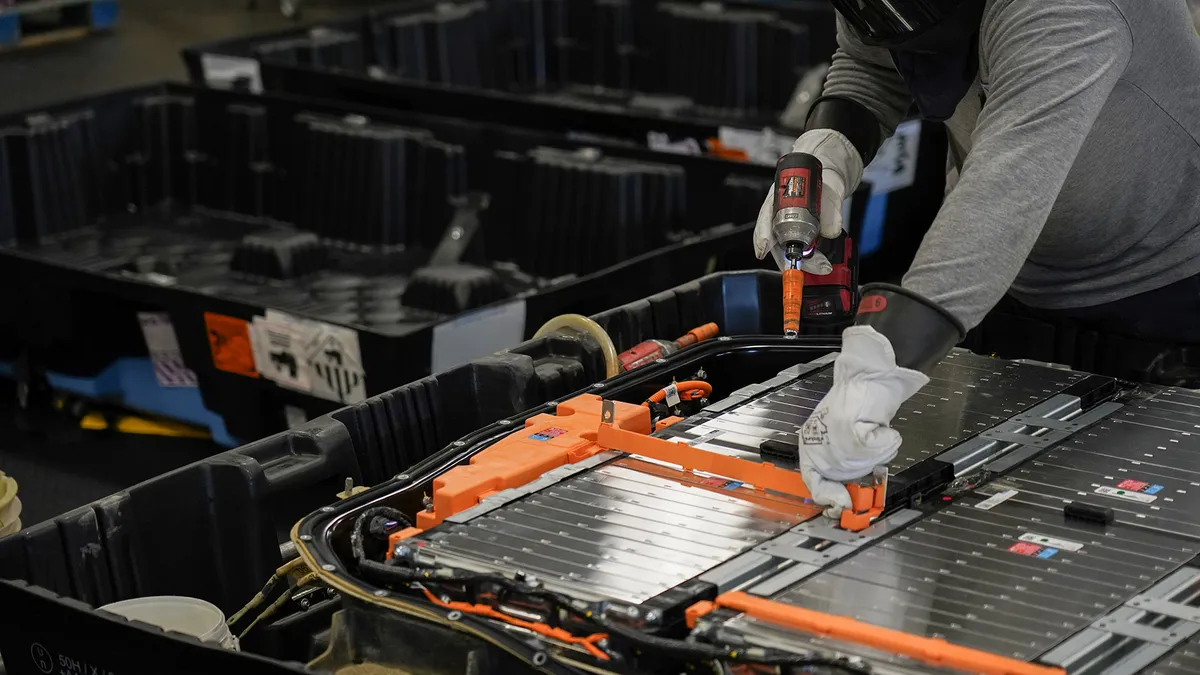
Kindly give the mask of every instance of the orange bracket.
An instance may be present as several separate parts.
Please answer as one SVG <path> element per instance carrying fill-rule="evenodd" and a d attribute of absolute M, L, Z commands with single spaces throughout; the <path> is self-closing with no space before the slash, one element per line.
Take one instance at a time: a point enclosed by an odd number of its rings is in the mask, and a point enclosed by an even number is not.
<path fill-rule="evenodd" d="M 789 605 L 736 591 L 720 595 L 712 602 L 700 602 L 686 609 L 687 626 L 694 628 L 699 618 L 721 607 L 743 613 L 755 619 L 806 633 L 869 647 L 912 658 L 933 666 L 946 667 L 981 675 L 1067 675 L 1063 668 L 1038 665 L 949 643 L 940 639 L 914 635 L 873 625 L 853 619 Z"/>
<path fill-rule="evenodd" d="M 656 460 L 678 465 L 688 471 L 699 471 L 718 475 L 752 485 L 758 489 L 769 490 L 809 500 L 811 495 L 797 472 L 777 467 L 769 463 L 752 461 L 701 450 L 686 444 L 628 431 L 608 424 L 602 424 L 596 442 L 604 448 L 615 449 Z M 840 524 L 843 529 L 857 531 L 864 529 L 883 512 L 886 486 L 847 485 L 854 507 L 842 513 Z"/>

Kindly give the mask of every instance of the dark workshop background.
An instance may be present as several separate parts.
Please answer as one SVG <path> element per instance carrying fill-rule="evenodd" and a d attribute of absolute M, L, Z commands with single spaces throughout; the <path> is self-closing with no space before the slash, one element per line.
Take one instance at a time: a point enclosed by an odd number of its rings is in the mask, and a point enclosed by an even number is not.
<path fill-rule="evenodd" d="M 187 81 L 179 51 L 185 46 L 242 34 L 259 33 L 291 25 L 269 1 L 254 11 L 248 11 L 244 0 L 121 0 L 118 28 L 110 33 L 31 49 L 0 54 L 0 112 L 14 111 L 163 79 Z M 212 441 L 78 431 L 75 421 L 63 416 L 61 429 L 53 430 L 54 420 L 39 420 L 38 431 L 18 429 L 14 383 L 0 379 L 0 469 L 19 479 L 25 526 L 29 526 L 219 451 Z M 303 20 L 321 20 L 368 4 L 348 0 L 315 0 L 306 4 Z"/>

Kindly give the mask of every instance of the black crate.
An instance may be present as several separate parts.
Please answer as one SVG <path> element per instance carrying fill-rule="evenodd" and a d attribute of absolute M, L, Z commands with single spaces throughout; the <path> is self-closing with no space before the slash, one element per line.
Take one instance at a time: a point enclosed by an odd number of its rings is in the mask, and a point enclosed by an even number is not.
<path fill-rule="evenodd" d="M 118 358 L 147 356 L 136 312 L 169 313 L 186 366 L 195 371 L 205 406 L 222 417 L 232 438 L 253 439 L 287 428 L 288 415 L 310 419 L 352 401 L 364 388 L 334 367 L 314 371 L 309 382 L 325 377 L 325 399 L 248 373 L 236 347 L 246 322 L 268 310 L 347 329 L 359 344 L 366 395 L 377 394 L 456 363 L 443 348 L 457 332 L 474 340 L 505 321 L 509 346 L 529 337 L 545 320 L 567 311 L 592 313 L 686 280 L 707 269 L 753 267 L 748 225 L 729 225 L 734 206 L 765 190 L 771 169 L 712 158 L 669 155 L 500 125 L 272 95 L 261 96 L 178 85 L 156 85 L 0 118 L 0 287 L 5 288 L 0 324 L 39 366 L 58 373 L 90 378 Z M 460 222 L 447 196 L 471 197 L 478 191 L 492 196 L 469 247 L 452 238 Z M 446 243 L 458 248 L 460 265 L 426 267 Z M 626 188 L 645 192 L 639 208 L 609 209 Z M 417 184 L 402 191 L 385 189 L 385 173 Z M 283 349 L 270 363 L 281 372 L 297 368 Z"/>
<path fill-rule="evenodd" d="M 192 80 L 213 86 L 279 89 L 344 100 L 384 102 L 393 107 L 445 112 L 457 116 L 482 115 L 504 123 L 610 135 L 645 144 L 647 131 L 705 142 L 724 124 L 755 130 L 774 124 L 803 73 L 830 58 L 835 48 L 834 11 L 827 3 L 811 0 L 783 3 L 766 0 L 740 0 L 718 4 L 693 1 L 647 2 L 636 0 L 467 0 L 451 3 L 428 0 L 373 10 L 360 17 L 186 49 L 183 54 Z M 314 73 L 337 74 L 336 78 L 309 76 Z M 694 134 L 701 127 L 713 133 Z"/>
<path fill-rule="evenodd" d="M 306 425 L 190 465 L 0 540 L 0 580 L 0 606 L 17 609 L 20 620 L 0 631 L 0 654 L 10 675 L 44 675 L 39 664 L 65 657 L 110 673 L 159 673 L 166 662 L 179 674 L 292 672 L 311 655 L 313 625 L 329 619 L 329 605 L 265 630 L 252 648 L 277 660 L 225 654 L 196 642 L 95 613 L 88 607 L 153 594 L 183 594 L 204 598 L 232 615 L 281 562 L 280 546 L 297 519 L 330 502 L 348 476 L 359 484 L 380 482 L 423 461 L 427 467 L 463 461 L 453 441 L 487 425 L 589 387 L 604 377 L 603 357 L 593 343 L 563 336 L 529 341 L 512 350 L 433 375 L 311 421 Z M 726 335 L 772 334 L 781 320 L 781 289 L 779 273 L 761 271 L 713 275 L 593 316 L 607 330 L 620 351 L 648 338 L 679 335 L 695 325 L 715 320 Z M 814 349 L 830 349 L 830 341 L 813 342 Z"/>

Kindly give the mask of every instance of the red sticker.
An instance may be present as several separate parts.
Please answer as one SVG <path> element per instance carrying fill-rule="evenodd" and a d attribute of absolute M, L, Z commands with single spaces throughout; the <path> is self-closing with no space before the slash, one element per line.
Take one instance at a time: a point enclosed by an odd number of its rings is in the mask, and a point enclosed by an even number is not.
<path fill-rule="evenodd" d="M 1145 490 L 1149 485 L 1148 483 L 1131 479 L 1126 479 L 1117 484 L 1117 488 L 1125 490 L 1141 492 Z"/>
<path fill-rule="evenodd" d="M 1042 551 L 1042 547 L 1038 545 L 1026 542 L 1018 542 L 1009 547 L 1008 551 L 1021 555 L 1030 556 L 1035 556 Z"/>
<path fill-rule="evenodd" d="M 809 196 L 810 192 L 809 188 L 810 174 L 809 169 L 797 168 L 781 170 L 779 178 L 781 183 L 777 186 L 778 194 L 778 208 L 795 208 L 808 209 L 810 202 Z"/>

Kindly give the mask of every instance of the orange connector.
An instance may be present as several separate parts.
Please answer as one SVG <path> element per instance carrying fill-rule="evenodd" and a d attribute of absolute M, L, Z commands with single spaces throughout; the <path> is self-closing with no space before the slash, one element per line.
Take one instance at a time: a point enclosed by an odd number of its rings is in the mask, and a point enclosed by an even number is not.
<path fill-rule="evenodd" d="M 426 530 L 442 522 L 445 518 L 474 506 L 483 499 L 497 492 L 526 484 L 555 468 L 591 457 L 604 449 L 595 443 L 604 401 L 598 395 L 586 394 L 560 404 L 555 415 L 539 414 L 526 421 L 524 429 L 509 435 L 471 458 L 469 465 L 456 467 L 435 479 L 433 484 L 432 509 L 417 513 L 417 527 Z M 615 407 L 614 424 L 637 435 L 650 434 L 650 410 L 640 405 L 617 403 Z"/>
<path fill-rule="evenodd" d="M 601 425 L 597 441 L 602 446 L 681 466 L 684 470 L 710 473 L 752 485 L 759 490 L 769 490 L 811 501 L 811 495 L 797 472 L 777 467 L 773 464 L 742 459 L 701 450 L 683 443 L 635 433 L 609 425 Z M 883 512 L 886 487 L 850 485 L 849 489 L 855 508 L 843 512 L 840 523 L 843 530 L 858 531 L 864 529 Z"/>
<path fill-rule="evenodd" d="M 700 618 L 718 608 L 724 608 L 743 613 L 755 619 L 812 635 L 820 636 L 868 647 L 911 658 L 933 666 L 945 667 L 979 675 L 1067 675 L 1063 668 L 1039 665 L 949 643 L 944 640 L 915 635 L 877 626 L 843 616 L 833 615 L 749 595 L 736 591 L 720 595 L 712 602 L 707 601 L 694 604 L 686 610 L 685 615 L 688 626 L 694 628 Z"/>

